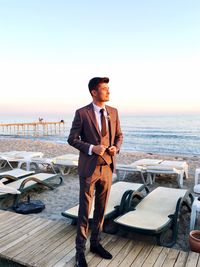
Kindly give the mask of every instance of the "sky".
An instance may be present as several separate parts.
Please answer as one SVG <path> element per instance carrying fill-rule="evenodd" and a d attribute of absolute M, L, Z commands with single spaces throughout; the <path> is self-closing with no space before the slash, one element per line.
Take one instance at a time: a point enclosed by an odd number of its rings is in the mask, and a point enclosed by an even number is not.
<path fill-rule="evenodd" d="M 4 116 L 21 116 L 25 115 L 36 116 L 45 114 L 45 116 L 73 113 L 78 108 L 88 104 L 91 100 L 87 85 L 91 78 L 97 76 L 110 77 L 110 100 L 109 105 L 117 107 L 121 114 L 169 114 L 200 113 L 200 81 L 199 77 L 200 61 L 200 0 L 170 0 L 166 1 L 156 0 L 108 0 L 95 1 L 89 0 L 80 1 L 62 0 L 0 0 L 0 119 Z"/>

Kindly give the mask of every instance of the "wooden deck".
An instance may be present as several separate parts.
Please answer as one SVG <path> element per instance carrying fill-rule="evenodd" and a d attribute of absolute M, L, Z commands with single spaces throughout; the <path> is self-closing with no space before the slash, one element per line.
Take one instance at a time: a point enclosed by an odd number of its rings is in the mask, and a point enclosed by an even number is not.
<path fill-rule="evenodd" d="M 74 243 L 76 231 L 76 227 L 67 225 L 63 222 L 57 222 L 39 218 L 32 215 L 22 215 L 6 211 L 0 211 L 0 258 L 5 259 L 18 264 L 25 266 L 51 267 L 74 266 L 74 258 L 75 250 Z M 199 253 L 178 251 L 178 250 L 161 247 L 123 238 L 116 235 L 103 234 L 102 243 L 113 255 L 113 260 L 104 260 L 88 251 L 88 246 L 86 252 L 86 256 L 89 266 L 93 267 L 97 266 L 102 267 L 108 266 L 113 267 L 119 266 L 124 267 L 131 266 L 140 267 L 138 266 L 149 267 L 153 266 L 156 267 L 173 267 L 171 266 L 179 267 L 183 266 L 192 267 L 200 267 L 200 258 Z"/>

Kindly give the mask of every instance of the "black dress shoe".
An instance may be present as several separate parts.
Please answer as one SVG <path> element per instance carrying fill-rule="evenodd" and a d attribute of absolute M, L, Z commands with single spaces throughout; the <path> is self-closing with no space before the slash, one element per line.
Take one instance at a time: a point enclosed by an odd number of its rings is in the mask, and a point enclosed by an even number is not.
<path fill-rule="evenodd" d="M 92 246 L 91 244 L 90 249 L 90 251 L 94 253 L 99 255 L 101 257 L 105 259 L 112 259 L 112 255 L 106 250 L 103 248 L 101 244 L 96 245 L 98 246 Z"/>
<path fill-rule="evenodd" d="M 85 257 L 84 253 L 77 253 L 75 259 L 76 257 L 76 265 L 74 266 L 79 267 L 88 267 Z"/>

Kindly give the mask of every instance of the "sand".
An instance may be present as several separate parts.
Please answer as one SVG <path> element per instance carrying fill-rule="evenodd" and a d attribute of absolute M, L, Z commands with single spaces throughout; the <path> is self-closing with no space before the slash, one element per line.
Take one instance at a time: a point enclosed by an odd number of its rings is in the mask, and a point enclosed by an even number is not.
<path fill-rule="evenodd" d="M 64 183 L 60 186 L 53 190 L 51 190 L 40 188 L 30 190 L 22 196 L 22 200 L 26 198 L 29 193 L 32 199 L 39 199 L 43 201 L 46 207 L 42 212 L 34 215 L 48 219 L 60 221 L 65 221 L 67 225 L 71 222 L 69 219 L 65 218 L 61 215 L 61 212 L 77 204 L 78 203 L 79 187 L 79 179 L 76 169 L 68 175 L 64 177 Z M 78 153 L 78 151 L 66 144 L 61 144 L 44 141 L 38 141 L 23 139 L 2 139 L 0 142 L 0 152 L 15 150 L 38 151 L 43 152 L 45 157 L 52 157 L 69 153 Z M 200 167 L 200 157 L 195 156 L 175 155 L 166 155 L 138 152 L 121 152 L 117 157 L 117 162 L 120 163 L 127 164 L 142 158 L 153 158 L 173 160 L 185 160 L 189 165 L 189 179 L 184 181 L 184 188 L 190 189 L 193 192 L 195 168 Z M 174 247 L 185 251 L 189 250 L 188 238 L 189 232 L 190 213 L 184 208 L 180 218 L 180 223 L 177 242 Z M 158 186 L 177 187 L 177 183 L 175 177 L 168 176 L 157 177 L 155 184 L 149 188 L 151 190 Z M 118 234 L 139 240 L 144 240 L 147 242 L 154 242 L 156 238 L 132 233 L 119 232 Z M 140 176 L 129 174 L 126 178 L 127 181 L 137 182 L 141 182 Z M 0 203 L 1 207 L 6 207 L 11 204 L 11 200 L 7 200 Z M 200 220 L 197 220 L 196 229 L 199 229 L 199 224 Z"/>

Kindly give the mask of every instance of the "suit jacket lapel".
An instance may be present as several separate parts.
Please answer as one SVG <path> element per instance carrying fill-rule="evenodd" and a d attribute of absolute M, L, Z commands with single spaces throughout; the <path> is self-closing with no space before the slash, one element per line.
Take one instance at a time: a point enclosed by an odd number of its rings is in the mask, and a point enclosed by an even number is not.
<path fill-rule="evenodd" d="M 113 136 L 113 125 L 111 117 L 112 119 L 112 110 L 108 107 L 110 106 L 106 106 L 106 108 L 108 116 L 109 123 L 110 127 L 111 135 L 111 140 Z"/>
<path fill-rule="evenodd" d="M 94 125 L 97 132 L 99 136 L 101 136 L 98 124 L 96 118 L 93 106 L 92 102 L 88 107 L 87 111 L 91 120 Z"/>

